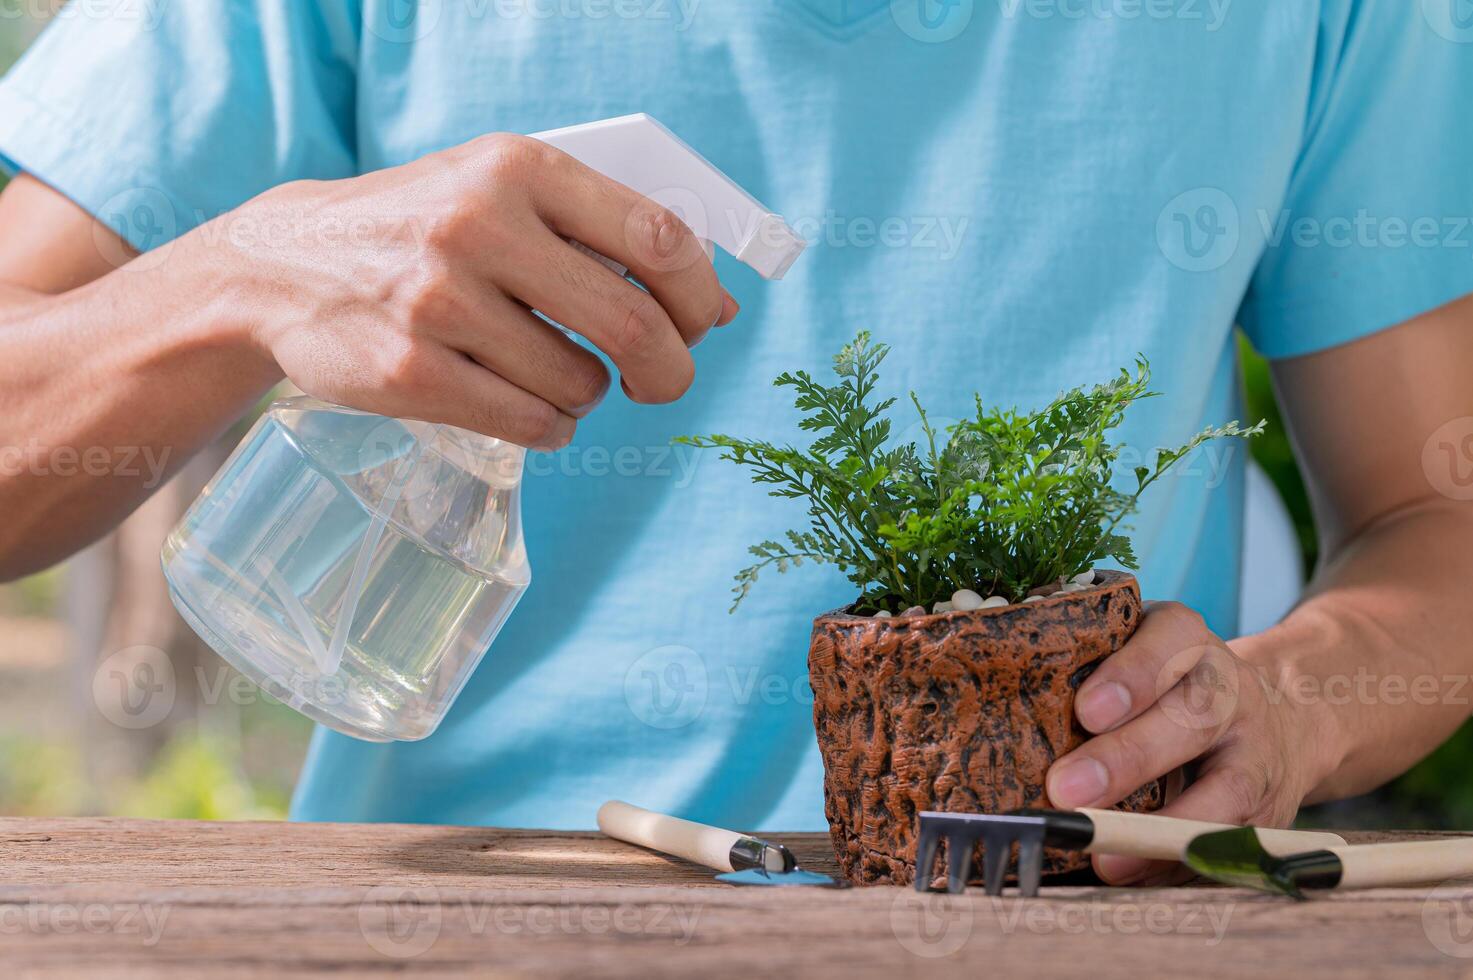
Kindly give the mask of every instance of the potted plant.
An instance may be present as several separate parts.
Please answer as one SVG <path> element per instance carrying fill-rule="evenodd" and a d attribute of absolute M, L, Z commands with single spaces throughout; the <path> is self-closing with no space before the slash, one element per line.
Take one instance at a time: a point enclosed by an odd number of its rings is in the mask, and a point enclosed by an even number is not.
<path fill-rule="evenodd" d="M 780 376 L 774 384 L 794 390 L 803 430 L 817 435 L 808 448 L 717 435 L 684 439 L 687 445 L 718 448 L 774 495 L 805 501 L 810 525 L 750 549 L 757 562 L 737 574 L 733 612 L 765 569 L 788 570 L 805 562 L 831 563 L 844 571 L 860 593 L 852 605 L 816 617 L 808 660 L 816 729 L 825 771 L 825 806 L 840 866 L 855 883 L 910 882 L 914 875 L 916 815 L 919 811 L 994 812 L 1047 804 L 1043 782 L 1049 765 L 1086 738 L 1073 717 L 1074 692 L 1090 671 L 1128 639 L 1142 616 L 1140 590 L 1130 573 L 1097 569 L 1105 561 L 1133 570 L 1137 564 L 1122 523 L 1148 487 L 1175 463 L 1209 439 L 1255 435 L 1263 425 L 1210 427 L 1179 448 L 1157 450 L 1152 465 L 1136 466 L 1125 490 L 1115 484 L 1120 448 L 1106 439 L 1132 403 L 1151 394 L 1146 360 L 1104 384 L 1067 391 L 1033 413 L 976 407 L 976 415 L 939 434 L 912 392 L 924 444 L 894 443 L 888 414 L 896 399 L 877 396 L 878 371 L 888 349 L 863 332 L 834 358 L 837 383 L 826 386 L 802 371 Z M 1152 783 L 1120 805 L 1145 811 L 1161 806 L 1163 787 Z M 1046 874 L 1075 870 L 1084 860 L 1055 852 L 1045 861 Z"/>

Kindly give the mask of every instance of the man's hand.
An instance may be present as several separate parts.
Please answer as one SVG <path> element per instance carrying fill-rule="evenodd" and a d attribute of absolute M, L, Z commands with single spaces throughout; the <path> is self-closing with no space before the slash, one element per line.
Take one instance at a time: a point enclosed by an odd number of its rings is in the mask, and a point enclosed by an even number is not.
<path fill-rule="evenodd" d="M 1055 763 L 1048 774 L 1047 789 L 1051 803 L 1063 807 L 1109 807 L 1140 786 L 1199 760 L 1195 782 L 1160 812 L 1167 815 L 1223 823 L 1279 827 L 1290 825 L 1302 801 L 1324 774 L 1316 758 L 1317 739 L 1306 705 L 1288 693 L 1291 684 L 1245 661 L 1207 628 L 1199 614 L 1177 603 L 1151 603 L 1134 637 L 1081 684 L 1074 706 L 1079 722 L 1096 737 Z M 1118 883 L 1169 873 L 1174 866 L 1117 856 L 1095 856 L 1095 869 L 1107 882 Z"/>
<path fill-rule="evenodd" d="M 20 449 L 35 463 L 0 475 L 0 581 L 48 567 L 111 528 L 203 444 L 216 437 L 285 375 L 311 395 L 376 413 L 452 424 L 535 448 L 560 448 L 611 383 L 601 359 L 531 312 L 537 310 L 590 341 L 615 363 L 629 397 L 642 402 L 669 402 L 687 391 L 694 371 L 688 348 L 737 314 L 699 241 L 674 214 L 538 140 L 495 134 L 393 169 L 343 181 L 283 184 L 140 259 L 118 236 L 56 190 L 23 175 L 0 192 L 0 442 Z M 49 465 L 53 450 L 118 462 L 78 472 Z M 648 289 L 640 289 L 573 246 L 570 239 L 625 265 Z M 161 475 L 127 464 L 140 450 L 167 464 Z"/>
<path fill-rule="evenodd" d="M 497 133 L 386 171 L 341 181 L 294 183 L 277 187 L 180 241 L 186 251 L 220 248 L 235 291 L 252 311 L 253 337 L 294 383 L 311 395 L 380 414 L 445 422 L 535 448 L 552 449 L 569 443 L 577 422 L 603 399 L 610 381 L 601 360 L 531 312 L 537 310 L 588 340 L 614 361 L 630 398 L 651 403 L 672 401 L 688 390 L 695 370 L 688 349 L 738 312 L 697 238 L 675 214 L 535 139 Z M 649 291 L 642 290 L 568 243 L 570 238 L 627 266 Z"/>
<path fill-rule="evenodd" d="M 1424 757 L 1470 717 L 1468 636 L 1473 624 L 1465 589 L 1473 570 L 1473 494 L 1447 473 L 1473 424 L 1473 400 L 1466 381 L 1473 369 L 1473 295 L 1358 341 L 1274 364 L 1274 380 L 1305 474 L 1320 536 L 1321 562 L 1299 605 L 1276 627 L 1224 644 L 1190 611 L 1176 604 L 1153 604 L 1134 637 L 1080 686 L 1075 713 L 1094 738 L 1052 766 L 1046 789 L 1056 806 L 1110 806 L 1136 787 L 1186 764 L 1197 778 L 1163 813 L 1208 821 L 1286 826 L 1300 804 L 1368 792 Z M 1119 857 L 1095 859 L 1100 876 L 1114 882 L 1154 877 L 1170 868 Z"/>

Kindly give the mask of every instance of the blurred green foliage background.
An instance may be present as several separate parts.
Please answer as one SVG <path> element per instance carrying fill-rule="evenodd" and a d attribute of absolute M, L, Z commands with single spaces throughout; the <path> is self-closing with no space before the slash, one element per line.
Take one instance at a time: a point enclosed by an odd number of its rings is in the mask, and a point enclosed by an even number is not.
<path fill-rule="evenodd" d="M 263 696 L 203 705 L 179 719 L 142 732 L 97 723 L 90 678 L 100 651 L 79 649 L 68 623 L 68 610 L 89 597 L 68 597 L 68 567 L 63 567 L 0 588 L 0 815 L 105 814 L 192 819 L 270 819 L 283 817 L 311 727 L 304 718 Z M 1337 827 L 1473 828 L 1473 782 L 1462 778 L 1473 764 L 1473 725 L 1465 725 L 1448 743 L 1406 775 L 1367 797 L 1307 809 L 1300 823 Z M 1247 419 L 1268 418 L 1269 432 L 1252 443 L 1252 453 L 1284 497 L 1298 533 L 1306 569 L 1312 568 L 1317 556 L 1316 534 L 1304 485 L 1276 405 L 1266 363 L 1243 342 L 1241 349 Z M 0 0 L 0 71 L 9 66 L 33 38 L 40 25 L 18 0 Z M 229 669 L 207 659 L 202 666 L 207 677 Z M 217 675 L 199 686 L 223 690 Z"/>

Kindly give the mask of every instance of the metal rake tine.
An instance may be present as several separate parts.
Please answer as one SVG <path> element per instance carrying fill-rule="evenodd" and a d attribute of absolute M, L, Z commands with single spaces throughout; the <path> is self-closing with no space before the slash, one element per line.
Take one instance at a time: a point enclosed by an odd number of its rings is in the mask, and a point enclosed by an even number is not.
<path fill-rule="evenodd" d="M 1037 897 L 1040 884 L 1043 859 L 1041 834 L 1025 833 L 1019 840 L 1018 874 L 1020 895 L 1027 898 Z"/>
<path fill-rule="evenodd" d="M 930 882 L 934 871 L 937 852 L 941 835 L 940 829 L 930 824 L 922 817 L 917 848 L 917 858 L 914 890 L 922 892 L 929 890 Z"/>
<path fill-rule="evenodd" d="M 948 852 L 947 892 L 951 894 L 960 894 L 965 892 L 972 864 L 972 854 L 976 839 L 970 835 L 954 832 L 947 836 Z"/>
<path fill-rule="evenodd" d="M 1004 828 L 988 828 L 984 835 L 984 883 L 986 894 L 992 896 L 1001 895 L 1008 861 L 1011 855 L 1011 846 L 1016 837 Z"/>

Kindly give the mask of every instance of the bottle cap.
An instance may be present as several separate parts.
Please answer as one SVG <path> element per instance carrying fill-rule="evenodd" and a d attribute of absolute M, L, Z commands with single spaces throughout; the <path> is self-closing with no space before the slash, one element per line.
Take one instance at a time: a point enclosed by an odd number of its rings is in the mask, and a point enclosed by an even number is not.
<path fill-rule="evenodd" d="M 773 213 L 653 117 L 640 113 L 536 134 L 532 136 L 568 153 L 588 166 L 675 211 L 700 239 L 711 241 L 768 280 L 781 279 L 807 245 L 779 214 Z"/>

